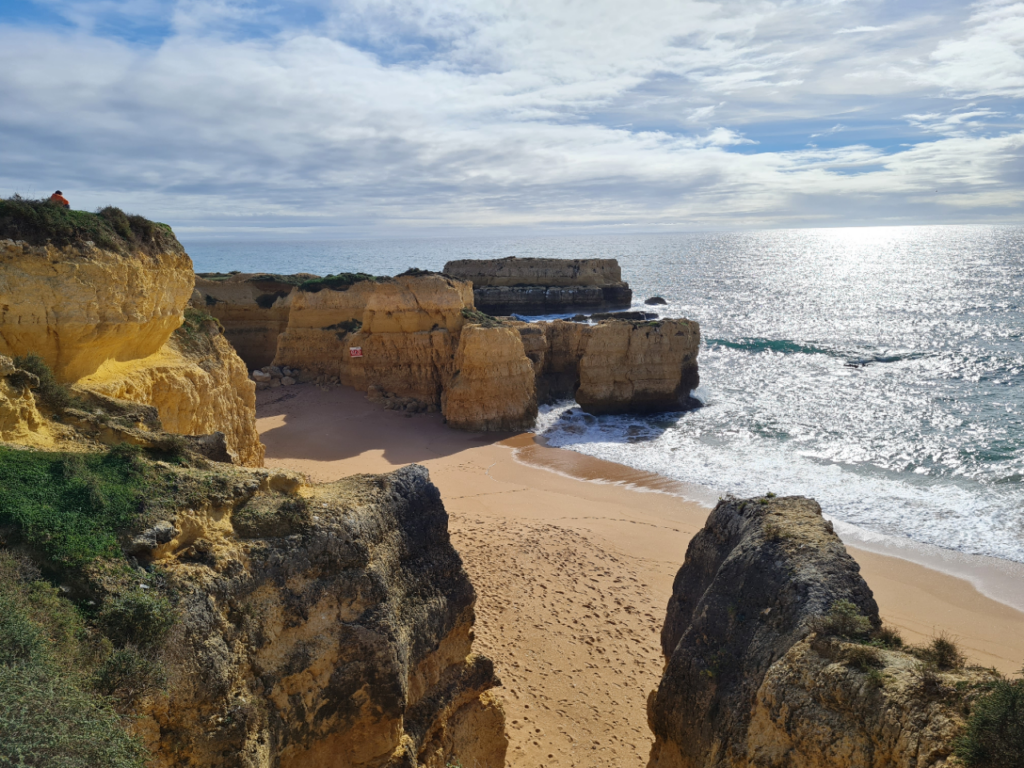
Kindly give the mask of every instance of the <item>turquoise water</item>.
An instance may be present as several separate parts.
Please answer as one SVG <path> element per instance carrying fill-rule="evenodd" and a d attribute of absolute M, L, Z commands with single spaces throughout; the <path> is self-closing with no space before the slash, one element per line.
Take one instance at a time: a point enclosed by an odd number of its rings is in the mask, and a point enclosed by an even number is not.
<path fill-rule="evenodd" d="M 449 259 L 507 256 L 617 257 L 638 304 L 655 293 L 669 300 L 662 314 L 697 319 L 702 326 L 701 385 L 696 394 L 706 406 L 691 413 L 644 417 L 593 417 L 565 404 L 544 410 L 537 425 L 553 444 L 728 493 L 747 495 L 771 492 L 814 496 L 833 520 L 866 531 L 1024 562 L 1024 227 L 947 227 L 800 230 L 676 235 L 266 243 L 185 243 L 199 271 L 215 270 L 397 273 L 411 266 L 438 269 Z"/>

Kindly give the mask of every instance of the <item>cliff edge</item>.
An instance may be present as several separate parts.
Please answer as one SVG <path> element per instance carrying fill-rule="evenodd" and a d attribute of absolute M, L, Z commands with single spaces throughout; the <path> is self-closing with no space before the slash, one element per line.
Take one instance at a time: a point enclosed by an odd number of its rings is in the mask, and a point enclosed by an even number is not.
<path fill-rule="evenodd" d="M 881 629 L 877 606 L 856 565 L 814 501 L 801 497 L 779 498 L 721 500 L 688 548 L 685 563 L 677 574 L 661 639 L 667 664 L 660 684 L 649 700 L 648 717 L 655 739 L 648 768 L 823 768 L 827 766 L 923 768 L 947 765 L 964 724 L 965 695 L 992 678 L 992 673 L 926 664 Z"/>

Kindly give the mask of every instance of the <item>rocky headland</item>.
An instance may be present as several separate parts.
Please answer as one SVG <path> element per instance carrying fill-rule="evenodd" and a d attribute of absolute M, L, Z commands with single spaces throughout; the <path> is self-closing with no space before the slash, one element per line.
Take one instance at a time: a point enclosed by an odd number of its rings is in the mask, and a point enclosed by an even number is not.
<path fill-rule="evenodd" d="M 800 497 L 721 500 L 688 547 L 685 562 L 676 577 L 661 638 L 666 664 L 661 683 L 649 700 L 648 717 L 655 739 L 648 768 L 735 768 L 750 766 L 801 768 L 836 766 L 927 768 L 949 765 L 972 701 L 999 678 L 991 670 L 967 669 L 953 642 L 941 638 L 925 648 L 905 649 L 898 634 L 882 626 L 876 603 L 857 566 L 814 501 Z"/>
<path fill-rule="evenodd" d="M 275 386 L 286 377 L 282 370 L 301 371 L 301 379 L 340 383 L 368 393 L 369 397 L 412 412 L 441 411 L 451 427 L 483 431 L 525 430 L 533 424 L 539 404 L 574 398 L 591 413 L 678 411 L 699 405 L 689 394 L 699 383 L 697 356 L 700 342 L 699 325 L 692 321 L 609 315 L 581 316 L 578 320 L 530 323 L 488 316 L 475 307 L 476 289 L 470 281 L 414 269 L 395 278 L 346 273 L 327 277 L 233 275 L 220 280 L 198 280 L 193 305 L 206 308 L 223 322 L 245 316 L 245 321 L 224 335 L 241 339 L 249 359 L 262 362 L 273 356 L 273 365 L 254 374 L 258 387 Z M 571 262 L 573 279 L 604 280 L 609 268 L 601 262 L 589 270 Z M 260 285 L 266 287 L 261 306 L 253 296 Z M 558 271 L 549 264 L 544 276 L 555 280 Z M 240 298 L 229 300 L 229 290 L 246 297 L 244 308 Z M 279 335 L 272 334 L 286 316 L 288 321 Z M 256 339 L 266 346 L 260 350 L 251 345 Z"/>
<path fill-rule="evenodd" d="M 459 260 L 448 262 L 443 271 L 445 275 L 472 282 L 475 304 L 481 311 L 496 315 L 524 314 L 529 315 L 564 313 L 598 309 L 626 309 L 632 304 L 632 291 L 622 279 L 620 267 L 616 259 L 568 259 L 507 257 L 503 259 L 483 260 Z"/>

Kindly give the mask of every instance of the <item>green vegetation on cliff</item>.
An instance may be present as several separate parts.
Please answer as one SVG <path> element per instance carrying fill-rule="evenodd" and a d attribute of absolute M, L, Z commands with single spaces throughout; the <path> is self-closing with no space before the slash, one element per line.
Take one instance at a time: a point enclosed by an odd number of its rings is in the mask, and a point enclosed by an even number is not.
<path fill-rule="evenodd" d="M 380 278 L 364 273 L 341 273 L 334 275 L 328 275 L 324 277 L 302 281 L 298 288 L 301 291 L 315 293 L 325 289 L 344 291 L 356 283 L 367 281 L 376 282 Z"/>
<path fill-rule="evenodd" d="M 29 200 L 16 195 L 10 198 L 0 200 L 0 240 L 8 239 L 27 242 L 31 245 L 84 246 L 88 241 L 101 248 L 126 253 L 141 251 L 150 254 L 182 251 L 182 246 L 178 242 L 170 226 L 152 221 L 137 215 L 127 214 L 118 208 L 108 206 L 93 213 L 68 209 L 47 200 Z"/>
<path fill-rule="evenodd" d="M 104 642 L 88 632 L 82 614 L 51 585 L 41 580 L 30 563 L 0 550 L 0 764 L 14 766 L 58 766 L 65 768 L 141 768 L 147 756 L 140 744 L 126 733 L 110 699 L 95 689 L 89 672 L 106 649 Z"/>

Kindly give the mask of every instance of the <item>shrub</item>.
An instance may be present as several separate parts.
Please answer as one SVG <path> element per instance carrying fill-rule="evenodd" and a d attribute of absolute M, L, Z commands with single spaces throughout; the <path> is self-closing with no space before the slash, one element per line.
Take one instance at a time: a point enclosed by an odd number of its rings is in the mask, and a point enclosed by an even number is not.
<path fill-rule="evenodd" d="M 41 551 L 50 561 L 49 566 L 59 570 L 79 567 L 98 557 L 120 555 L 117 532 L 128 527 L 144 507 L 146 475 L 135 457 L 126 449 L 113 450 L 105 454 L 81 454 L 17 451 L 0 447 L 0 526 L 10 526 L 17 537 Z"/>
<path fill-rule="evenodd" d="M 811 628 L 821 636 L 836 636 L 854 640 L 859 639 L 866 639 L 872 628 L 870 620 L 865 616 L 853 602 L 843 599 L 834 602 L 827 615 L 814 617 L 811 622 Z"/>
<path fill-rule="evenodd" d="M 896 628 L 887 625 L 883 625 L 879 629 L 872 633 L 872 639 L 885 647 L 896 649 L 902 648 L 904 644 L 901 634 Z"/>
<path fill-rule="evenodd" d="M 169 600 L 164 596 L 141 590 L 131 591 L 108 599 L 104 604 L 97 618 L 97 623 L 116 646 L 125 647 L 130 645 L 145 649 L 157 645 L 166 635 L 175 622 L 175 612 Z"/>
<path fill-rule="evenodd" d="M 305 292 L 311 292 L 315 293 L 325 289 L 340 291 L 345 291 L 354 284 L 365 281 L 376 282 L 378 278 L 365 273 L 341 273 L 334 275 L 328 275 L 322 278 L 317 278 L 304 281 L 298 286 L 298 290 Z"/>
<path fill-rule="evenodd" d="M 112 652 L 97 671 L 95 678 L 96 689 L 105 694 L 116 697 L 124 702 L 133 700 L 146 693 L 160 689 L 165 685 L 166 679 L 161 664 L 131 645 Z"/>
<path fill-rule="evenodd" d="M 868 672 L 872 669 L 880 669 L 884 666 L 884 662 L 879 652 L 874 648 L 867 646 L 854 646 L 844 649 L 842 656 L 843 660 L 852 667 L 863 672 Z"/>
<path fill-rule="evenodd" d="M 71 391 L 68 387 L 58 382 L 51 370 L 42 357 L 33 353 L 29 353 L 25 355 L 17 356 L 13 359 L 15 366 L 35 375 L 39 380 L 39 384 L 35 391 L 35 396 L 48 407 L 58 412 L 68 408 L 82 408 L 83 404 Z"/>
<path fill-rule="evenodd" d="M 927 654 L 930 660 L 940 669 L 958 669 L 963 667 L 966 661 L 966 656 L 959 648 L 955 641 L 944 632 L 939 637 L 935 638 L 927 649 Z"/>
<path fill-rule="evenodd" d="M 497 318 L 475 309 L 462 308 L 461 313 L 464 318 L 472 323 L 476 323 L 486 328 L 502 327 L 505 324 Z"/>
<path fill-rule="evenodd" d="M 32 245 L 81 246 L 90 241 L 100 247 L 120 252 L 141 251 L 150 255 L 172 251 L 181 253 L 182 249 L 169 225 L 150 221 L 141 216 L 126 214 L 118 208 L 108 207 L 95 213 L 66 209 L 47 200 L 29 200 L 16 195 L 10 198 L 0 200 L 0 239 L 24 240 Z"/>
<path fill-rule="evenodd" d="M 1019 768 L 1024 758 L 1024 680 L 1001 680 L 995 683 L 989 693 L 981 697 L 975 702 L 968 720 L 966 730 L 956 745 L 955 754 L 970 768 Z"/>

